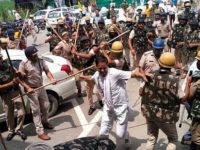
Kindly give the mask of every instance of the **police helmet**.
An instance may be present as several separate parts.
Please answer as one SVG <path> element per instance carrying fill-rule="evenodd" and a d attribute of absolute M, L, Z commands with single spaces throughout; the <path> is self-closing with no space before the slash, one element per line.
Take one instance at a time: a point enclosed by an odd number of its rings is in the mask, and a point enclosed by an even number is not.
<path fill-rule="evenodd" d="M 152 48 L 159 49 L 163 49 L 164 47 L 164 40 L 160 39 L 161 38 L 156 38 L 154 41 L 152 46 L 154 47 Z"/>
<path fill-rule="evenodd" d="M 123 51 L 123 45 L 121 41 L 116 41 L 112 44 L 111 51 L 111 52 L 118 53 L 124 52 Z"/>
<path fill-rule="evenodd" d="M 170 52 L 166 52 L 162 54 L 161 55 L 158 61 L 161 67 L 168 68 L 172 68 L 175 64 L 176 60 L 175 56 L 171 53 Z"/>
<path fill-rule="evenodd" d="M 8 29 L 7 32 L 8 36 L 14 36 L 14 30 L 12 29 Z"/>
<path fill-rule="evenodd" d="M 191 7 L 191 3 L 190 2 L 186 2 L 185 5 L 185 7 Z"/>
<path fill-rule="evenodd" d="M 141 17 L 140 19 L 139 17 L 138 24 L 141 23 L 145 23 L 145 21 L 143 17 Z"/>
<path fill-rule="evenodd" d="M 34 54 L 38 52 L 38 51 L 35 46 L 30 46 L 26 48 L 25 51 L 25 56 L 28 58 L 32 57 Z"/>
<path fill-rule="evenodd" d="M 101 18 L 98 20 L 98 24 L 105 24 L 105 22 L 103 18 Z"/>
<path fill-rule="evenodd" d="M 197 56 L 195 58 L 198 60 L 200 60 L 200 51 L 198 51 Z"/>

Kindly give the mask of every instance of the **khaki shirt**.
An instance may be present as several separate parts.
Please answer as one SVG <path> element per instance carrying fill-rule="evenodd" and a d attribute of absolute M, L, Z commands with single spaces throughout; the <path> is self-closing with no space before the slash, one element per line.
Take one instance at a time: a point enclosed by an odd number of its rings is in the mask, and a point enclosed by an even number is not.
<path fill-rule="evenodd" d="M 152 72 L 159 69 L 159 64 L 156 58 L 155 57 L 154 52 L 153 54 L 153 50 L 149 51 L 148 51 L 143 54 L 141 58 L 139 63 L 139 67 L 143 68 L 145 72 L 150 73 L 148 72 Z"/>
<path fill-rule="evenodd" d="M 169 35 L 171 28 L 170 30 L 170 26 L 166 21 L 163 25 L 161 22 L 162 21 L 159 21 L 154 24 L 154 25 L 156 28 L 156 32 L 159 37 L 163 38 L 167 38 Z"/>
<path fill-rule="evenodd" d="M 20 63 L 19 67 L 19 71 L 23 73 L 25 76 L 25 82 L 31 87 L 36 88 L 43 85 L 43 80 L 42 73 L 44 70 L 46 74 L 47 73 L 49 72 L 49 69 L 44 60 L 39 58 L 39 61 L 35 62 L 31 62 L 30 60 L 25 60 Z M 40 65 L 39 63 L 40 61 Z"/>
<path fill-rule="evenodd" d="M 62 41 L 61 40 L 55 48 L 55 50 L 54 50 L 57 55 L 65 58 L 69 60 L 70 62 L 71 60 L 71 56 L 72 58 L 71 53 L 71 45 L 69 43 L 65 43 Z"/>

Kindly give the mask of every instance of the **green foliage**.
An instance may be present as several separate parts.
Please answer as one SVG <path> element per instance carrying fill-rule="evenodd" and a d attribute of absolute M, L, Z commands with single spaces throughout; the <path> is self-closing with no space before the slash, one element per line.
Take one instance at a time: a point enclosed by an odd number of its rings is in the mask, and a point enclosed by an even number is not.
<path fill-rule="evenodd" d="M 15 8 L 14 1 L 12 0 L 3 0 L 5 1 L 0 1 L 0 21 L 9 21 L 14 19 L 14 17 L 11 12 L 11 10 L 14 10 Z"/>

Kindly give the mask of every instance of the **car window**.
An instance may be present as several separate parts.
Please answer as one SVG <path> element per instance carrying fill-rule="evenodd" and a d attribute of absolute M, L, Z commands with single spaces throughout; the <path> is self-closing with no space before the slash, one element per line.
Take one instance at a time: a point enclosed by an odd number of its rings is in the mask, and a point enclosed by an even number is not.
<path fill-rule="evenodd" d="M 61 11 L 60 7 L 59 9 L 55 9 L 55 11 Z"/>
<path fill-rule="evenodd" d="M 19 69 L 19 65 L 21 61 L 22 60 L 12 60 L 12 64 L 14 68 Z"/>
<path fill-rule="evenodd" d="M 64 8 L 63 7 L 62 11 L 68 11 L 68 9 Z"/>
<path fill-rule="evenodd" d="M 40 11 L 36 12 L 34 16 L 39 16 L 40 15 Z"/>
<path fill-rule="evenodd" d="M 48 12 L 44 11 L 40 11 L 42 12 L 39 14 L 44 15 Z"/>
<path fill-rule="evenodd" d="M 70 16 L 68 12 L 63 12 L 63 16 L 66 16 L 68 14 L 70 18 Z"/>
<path fill-rule="evenodd" d="M 57 18 L 61 16 L 62 15 L 58 12 L 51 12 L 48 16 L 48 18 Z"/>

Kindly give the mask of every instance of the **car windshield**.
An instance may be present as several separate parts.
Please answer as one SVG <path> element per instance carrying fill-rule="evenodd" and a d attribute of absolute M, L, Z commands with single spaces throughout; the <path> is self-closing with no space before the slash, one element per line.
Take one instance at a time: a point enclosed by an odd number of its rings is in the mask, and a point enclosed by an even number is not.
<path fill-rule="evenodd" d="M 40 11 L 42 12 L 39 14 L 44 15 L 48 12 L 44 11 Z"/>
<path fill-rule="evenodd" d="M 51 12 L 48 16 L 48 18 L 57 18 L 61 16 L 62 15 L 58 12 Z"/>
<path fill-rule="evenodd" d="M 19 65 L 22 60 L 12 60 L 12 64 L 14 68 L 19 69 Z"/>
<path fill-rule="evenodd" d="M 70 16 L 68 12 L 63 12 L 63 16 L 66 16 L 68 13 L 69 18 Z"/>

